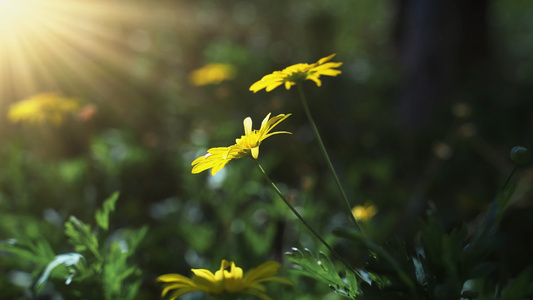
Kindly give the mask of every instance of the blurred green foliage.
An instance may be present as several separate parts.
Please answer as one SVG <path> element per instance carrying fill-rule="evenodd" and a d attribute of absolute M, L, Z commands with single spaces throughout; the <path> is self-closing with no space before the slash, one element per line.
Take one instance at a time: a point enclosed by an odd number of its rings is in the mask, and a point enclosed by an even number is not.
<path fill-rule="evenodd" d="M 190 162 L 211 147 L 229 145 L 242 134 L 242 120 L 248 116 L 257 119 L 269 113 L 293 113 L 286 129 L 294 135 L 266 141 L 261 147 L 260 162 L 292 203 L 352 265 L 389 269 L 369 254 L 363 243 L 333 235 L 332 229 L 350 225 L 334 183 L 320 156 L 294 90 L 252 94 L 248 87 L 264 75 L 294 63 L 311 62 L 334 52 L 343 63 L 341 76 L 323 79 L 323 87 L 304 84 L 314 116 L 352 205 L 372 202 L 380 212 L 364 225 L 368 236 L 401 259 L 414 283 L 423 275 L 433 290 L 451 288 L 456 295 L 459 283 L 466 280 L 463 251 L 471 229 L 485 213 L 513 167 L 508 152 L 517 143 L 531 149 L 533 78 L 533 5 L 524 0 L 491 1 L 488 16 L 493 82 L 481 84 L 475 74 L 447 97 L 444 108 L 434 116 L 435 125 L 417 133 L 398 123 L 396 96 L 403 79 L 393 38 L 400 1 L 289 0 L 255 1 L 236 0 L 104 1 L 75 0 L 82 8 L 61 13 L 75 33 L 58 35 L 57 53 L 43 46 L 41 54 L 27 59 L 34 85 L 25 85 L 14 70 L 1 70 L 0 111 L 6 112 L 11 104 L 39 92 L 57 91 L 97 109 L 91 116 L 70 118 L 59 127 L 44 125 L 35 127 L 10 123 L 4 112 L 0 117 L 0 240 L 7 248 L 15 238 L 18 251 L 0 249 L 0 290 L 2 299 L 32 299 L 39 274 L 60 253 L 81 252 L 85 266 L 103 278 L 116 278 L 91 285 L 64 284 L 66 267 L 54 273 L 39 295 L 70 295 L 76 290 L 103 288 L 109 299 L 156 299 L 161 291 L 153 279 L 166 272 L 190 275 L 190 268 L 216 269 L 221 259 L 234 260 L 246 270 L 272 258 L 281 260 L 292 247 L 328 253 L 290 214 L 247 159 L 233 162 L 216 176 L 190 174 Z M 532 168 L 526 164 L 518 168 L 512 180 L 517 187 L 499 220 L 506 244 L 486 260 L 500 265 L 503 278 L 517 278 L 500 291 L 503 299 L 522 298 L 532 277 L 530 253 L 531 215 Z M 326 286 L 288 272 L 288 267 L 282 273 L 296 282 L 295 286 L 268 290 L 273 299 L 341 299 Z M 188 73 L 211 62 L 230 63 L 238 69 L 234 80 L 197 88 L 188 82 Z M 488 300 L 495 282 L 476 282 L 480 295 Z M 494 271 L 489 265 L 468 266 L 469 271 Z M 465 104 L 471 113 L 461 115 L 456 113 L 457 104 Z M 127 280 L 133 294 L 117 296 Z M 110 203 L 102 200 L 118 190 L 121 196 Z M 370 295 L 384 296 L 371 286 L 362 291 Z M 424 259 L 414 250 L 422 244 L 426 245 Z M 120 240 L 128 241 L 129 248 L 124 255 Z M 373 278 L 384 287 L 390 278 Z M 435 214 L 419 225 L 427 210 Z M 96 212 L 97 223 L 80 221 L 92 219 Z M 411 237 L 423 236 L 420 245 Z M 196 294 L 184 299 L 201 299 Z M 102 258 L 115 264 L 98 262 Z"/>
<path fill-rule="evenodd" d="M 122 229 L 112 233 L 108 233 L 109 221 L 109 215 L 114 210 L 119 194 L 115 193 L 105 201 L 101 210 L 97 210 L 95 214 L 96 223 L 101 231 L 97 232 L 91 225 L 86 223 L 71 215 L 65 225 L 65 234 L 70 244 L 75 252 L 56 255 L 48 241 L 43 236 L 33 239 L 23 235 L 0 245 L 0 250 L 6 251 L 7 256 L 15 266 L 29 266 L 39 273 L 38 277 L 33 274 L 37 279 L 34 284 L 26 286 L 25 292 L 28 296 L 41 294 L 45 288 L 49 278 L 61 278 L 66 280 L 63 292 L 53 292 L 67 298 L 122 299 L 135 299 L 138 295 L 141 271 L 136 267 L 131 265 L 128 261 L 148 231 L 148 227 L 145 226 L 138 230 Z"/>

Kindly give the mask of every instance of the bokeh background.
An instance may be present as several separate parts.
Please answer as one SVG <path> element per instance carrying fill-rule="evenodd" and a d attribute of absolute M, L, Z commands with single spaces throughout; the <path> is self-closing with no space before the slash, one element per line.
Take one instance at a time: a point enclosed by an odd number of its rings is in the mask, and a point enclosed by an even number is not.
<path fill-rule="evenodd" d="M 164 273 L 190 274 L 190 268 L 217 269 L 221 259 L 233 260 L 247 270 L 269 259 L 279 259 L 292 247 L 322 249 L 315 239 L 300 225 L 267 186 L 253 164 L 245 159 L 232 162 L 214 177 L 207 172 L 192 176 L 190 162 L 211 147 L 231 145 L 243 132 L 242 120 L 249 115 L 257 126 L 268 112 L 294 114 L 278 128 L 293 132 L 292 136 L 280 135 L 263 142 L 259 161 L 307 219 L 356 265 L 361 254 L 353 245 L 342 244 L 330 233 L 332 228 L 349 223 L 345 208 L 312 135 L 295 89 L 253 93 L 247 89 L 264 75 L 299 62 L 312 63 L 335 52 L 343 73 L 336 77 L 324 77 L 322 88 L 309 81 L 303 85 L 320 132 L 353 206 L 371 202 L 379 211 L 366 225 L 371 236 L 382 241 L 395 235 L 409 235 L 417 218 L 431 208 L 448 227 L 471 221 L 482 213 L 513 168 L 507 154 L 514 145 L 533 146 L 533 4 L 524 0 L 430 1 L 394 0 L 272 0 L 268 1 L 224 0 L 127 0 L 99 1 L 77 0 L 3 0 L 0 9 L 0 240 L 21 235 L 48 239 L 57 254 L 70 252 L 62 227 L 70 214 L 90 223 L 97 208 L 112 192 L 121 191 L 111 223 L 114 229 L 147 225 L 151 228 L 134 258 L 144 275 L 139 299 L 157 299 L 160 289 L 153 279 Z M 64 116 L 59 123 L 15 121 L 8 116 L 15 103 L 47 92 L 77 101 L 80 110 Z M 13 275 L 32 271 L 31 266 L 21 266 L 0 252 L 0 299 L 21 299 L 26 286 Z M 327 288 L 301 278 L 293 288 L 270 289 L 277 299 L 336 299 Z M 516 174 L 520 189 L 512 213 L 530 217 L 532 170 L 524 166 Z M 199 86 L 190 73 L 211 63 L 230 64 L 233 75 L 222 81 Z M 193 294 L 183 299 L 201 299 L 201 295 Z M 525 223 L 508 225 L 530 228 Z"/>

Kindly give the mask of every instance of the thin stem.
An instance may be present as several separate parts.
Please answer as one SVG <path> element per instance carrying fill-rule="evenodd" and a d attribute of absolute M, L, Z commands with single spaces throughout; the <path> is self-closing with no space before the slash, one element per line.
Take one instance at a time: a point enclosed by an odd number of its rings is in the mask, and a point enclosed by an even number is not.
<path fill-rule="evenodd" d="M 318 240 L 338 259 L 350 270 L 355 274 L 361 278 L 362 278 L 360 274 L 343 259 L 324 239 L 320 236 L 316 230 L 311 227 L 307 222 L 298 212 L 294 207 L 286 198 L 266 173 L 262 167 L 257 161 L 256 159 L 251 159 L 253 160 L 265 179 L 271 186 L 278 195 L 293 213 L 299 220 Z"/>
<path fill-rule="evenodd" d="M 297 85 L 301 101 L 305 112 L 314 134 L 315 138 L 317 141 L 320 149 L 335 180 L 336 184 L 338 188 L 341 193 L 348 210 L 351 221 L 358 226 L 361 231 L 364 231 L 360 225 L 353 215 L 351 206 L 344 190 L 342 186 L 335 170 L 327 152 L 311 113 L 303 90 L 302 84 L 298 83 Z"/>
<path fill-rule="evenodd" d="M 350 218 L 358 227 L 360 231 L 364 234 L 364 230 L 363 229 L 353 215 L 350 203 L 349 202 L 335 170 L 328 155 L 309 108 L 303 89 L 302 84 L 298 83 L 297 85 L 301 101 L 305 112 L 321 151 L 334 178 L 337 186 L 341 194 L 348 209 Z M 367 247 L 377 252 L 395 268 L 400 278 L 409 288 L 415 297 L 417 296 L 413 283 L 407 274 L 405 274 L 396 260 L 387 252 L 383 250 L 370 239 L 366 239 Z"/>
<path fill-rule="evenodd" d="M 505 183 L 502 188 L 503 191 L 507 186 L 510 181 L 510 180 L 515 172 L 517 168 L 517 164 L 515 164 L 513 169 L 507 178 L 506 182 Z"/>

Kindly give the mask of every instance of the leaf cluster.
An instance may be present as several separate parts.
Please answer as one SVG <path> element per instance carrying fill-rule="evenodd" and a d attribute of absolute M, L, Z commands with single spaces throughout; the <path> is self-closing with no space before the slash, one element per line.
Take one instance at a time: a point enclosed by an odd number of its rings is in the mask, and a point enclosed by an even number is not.
<path fill-rule="evenodd" d="M 295 272 L 316 279 L 329 285 L 333 292 L 351 299 L 426 299 L 430 300 L 459 299 L 527 299 L 533 296 L 533 265 L 525 265 L 520 272 L 514 275 L 502 272 L 502 262 L 494 259 L 507 237 L 500 231 L 500 224 L 513 192 L 512 185 L 495 198 L 487 212 L 482 223 L 474 229 L 465 225 L 447 232 L 434 216 L 430 215 L 418 224 L 418 238 L 411 240 L 396 238 L 379 245 L 355 228 L 338 228 L 333 231 L 338 236 L 363 246 L 368 254 L 363 268 L 355 273 L 349 270 L 344 270 L 345 276 L 340 276 L 334 265 L 325 254 L 320 253 L 317 260 L 308 249 L 300 250 L 295 248 L 285 256 L 295 264 Z"/>
<path fill-rule="evenodd" d="M 296 264 L 295 273 L 316 279 L 328 285 L 332 291 L 340 295 L 353 299 L 359 294 L 358 290 L 358 286 L 356 278 L 359 275 L 349 269 L 345 269 L 345 276 L 341 276 L 336 270 L 335 266 L 327 256 L 323 252 L 319 252 L 318 260 L 309 249 L 305 249 L 301 250 L 293 247 L 291 252 L 287 252 L 285 256 L 288 260 Z"/>
<path fill-rule="evenodd" d="M 74 252 L 56 255 L 46 238 L 31 239 L 21 238 L 0 243 L 0 249 L 5 250 L 20 261 L 23 266 L 34 269 L 32 273 L 35 281 L 29 292 L 37 295 L 43 292 L 49 281 L 58 279 L 62 279 L 65 283 L 64 287 L 59 286 L 65 296 L 76 297 L 83 297 L 89 299 L 134 299 L 138 292 L 141 283 L 140 270 L 129 262 L 148 230 L 146 226 L 139 229 L 123 229 L 109 232 L 109 216 L 114 211 L 116 202 L 119 196 L 118 191 L 104 201 L 102 208 L 97 210 L 95 214 L 96 226 L 83 222 L 74 216 L 70 216 L 64 227 L 68 241 Z"/>

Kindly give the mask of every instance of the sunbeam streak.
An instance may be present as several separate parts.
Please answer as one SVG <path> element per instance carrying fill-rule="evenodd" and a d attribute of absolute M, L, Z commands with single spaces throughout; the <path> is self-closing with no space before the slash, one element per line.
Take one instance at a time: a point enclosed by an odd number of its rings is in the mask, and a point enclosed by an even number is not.
<path fill-rule="evenodd" d="M 47 0 L 0 0 L 0 107 L 4 107 L 10 103 L 40 92 L 59 91 L 70 93 L 89 90 L 96 95 L 109 92 L 107 85 L 124 90 L 124 78 L 118 78 L 117 74 L 131 74 L 134 60 L 141 54 L 166 59 L 159 52 L 149 53 L 152 49 L 133 46 L 131 40 L 132 32 L 149 32 L 150 28 L 161 26 L 171 27 L 187 18 L 179 18 L 168 10 L 154 4 L 144 4 L 128 1 Z"/>

